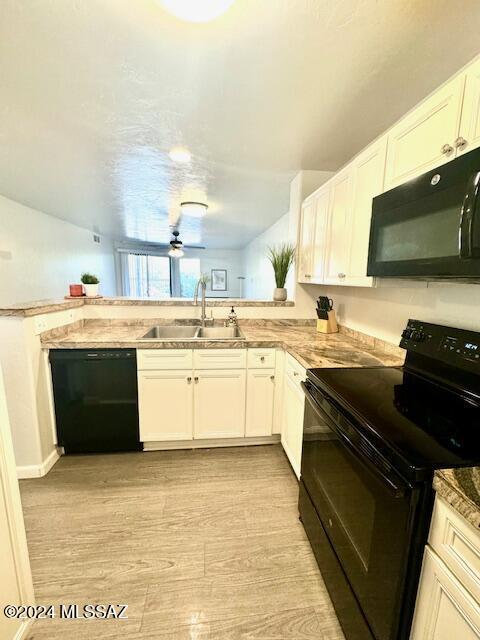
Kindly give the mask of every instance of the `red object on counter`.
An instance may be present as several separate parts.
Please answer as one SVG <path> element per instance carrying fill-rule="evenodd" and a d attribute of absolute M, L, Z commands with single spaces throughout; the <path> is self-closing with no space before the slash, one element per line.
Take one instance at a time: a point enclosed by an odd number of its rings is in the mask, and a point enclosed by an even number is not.
<path fill-rule="evenodd" d="M 81 284 L 70 284 L 69 287 L 70 296 L 73 297 L 78 297 L 83 296 L 83 288 Z"/>

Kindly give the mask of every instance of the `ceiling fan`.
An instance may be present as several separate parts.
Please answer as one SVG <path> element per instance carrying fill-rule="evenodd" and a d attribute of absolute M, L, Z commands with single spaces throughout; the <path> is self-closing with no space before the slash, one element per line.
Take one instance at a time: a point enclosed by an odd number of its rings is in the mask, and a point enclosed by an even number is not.
<path fill-rule="evenodd" d="M 172 231 L 173 237 L 169 244 L 164 246 L 169 246 L 169 256 L 177 258 L 184 256 L 184 249 L 198 249 L 202 250 L 205 249 L 205 246 L 195 245 L 184 245 L 182 241 L 179 238 L 180 233 L 177 228 Z"/>

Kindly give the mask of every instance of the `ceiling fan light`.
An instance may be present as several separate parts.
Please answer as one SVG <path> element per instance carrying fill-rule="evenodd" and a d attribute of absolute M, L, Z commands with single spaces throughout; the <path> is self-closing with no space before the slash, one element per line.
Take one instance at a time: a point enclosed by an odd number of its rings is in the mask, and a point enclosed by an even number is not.
<path fill-rule="evenodd" d="M 182 202 L 180 206 L 182 214 L 183 215 L 190 217 L 200 218 L 205 216 L 208 209 L 208 205 L 204 203 L 198 202 Z"/>
<path fill-rule="evenodd" d="M 183 256 L 184 255 L 184 251 L 181 249 L 176 247 L 172 247 L 168 252 L 168 255 L 173 258 L 179 258 Z"/>
<path fill-rule="evenodd" d="M 191 161 L 191 154 L 189 150 L 183 147 L 175 147 L 170 150 L 169 155 L 171 159 L 175 162 L 182 163 L 187 163 Z"/>

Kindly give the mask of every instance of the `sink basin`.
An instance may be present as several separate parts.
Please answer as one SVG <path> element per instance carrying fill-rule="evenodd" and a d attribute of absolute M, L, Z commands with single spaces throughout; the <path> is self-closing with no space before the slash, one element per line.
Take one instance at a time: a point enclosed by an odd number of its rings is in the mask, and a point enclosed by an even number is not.
<path fill-rule="evenodd" d="M 143 335 L 141 339 L 163 340 L 172 339 L 190 339 L 196 337 L 200 327 L 196 326 L 182 325 L 163 325 L 155 326 L 150 329 Z"/>
<path fill-rule="evenodd" d="M 245 338 L 239 327 L 201 327 L 198 332 L 198 338 L 209 339 L 245 339 Z"/>

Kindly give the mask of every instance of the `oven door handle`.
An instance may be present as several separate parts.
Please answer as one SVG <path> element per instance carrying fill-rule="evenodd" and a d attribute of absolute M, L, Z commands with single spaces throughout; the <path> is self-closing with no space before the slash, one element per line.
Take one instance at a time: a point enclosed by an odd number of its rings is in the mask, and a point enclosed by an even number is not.
<path fill-rule="evenodd" d="M 459 230 L 459 255 L 460 259 L 470 259 L 474 257 L 473 237 L 475 216 L 478 203 L 478 198 L 480 187 L 480 172 L 476 171 L 471 177 L 469 181 L 467 191 L 464 198 L 461 211 Z"/>
<path fill-rule="evenodd" d="M 377 466 L 360 450 L 355 445 L 350 439 L 345 432 L 341 430 L 309 393 L 309 389 L 308 384 L 301 382 L 307 400 L 310 404 L 313 410 L 328 424 L 347 446 L 351 453 L 369 469 L 375 476 L 380 477 L 383 483 L 393 494 L 397 498 L 402 498 L 410 487 L 407 483 L 403 483 L 396 473 L 395 478 L 388 476 Z"/>

